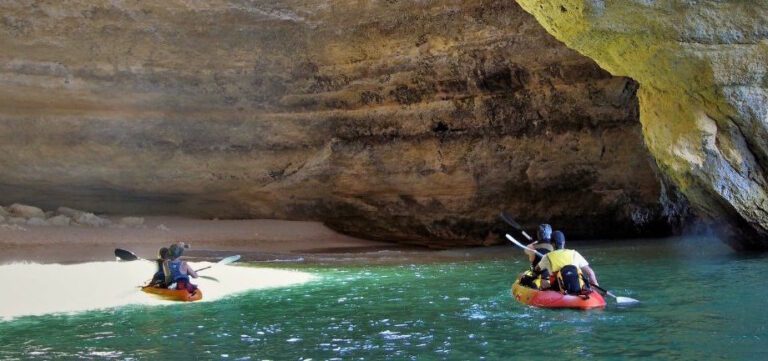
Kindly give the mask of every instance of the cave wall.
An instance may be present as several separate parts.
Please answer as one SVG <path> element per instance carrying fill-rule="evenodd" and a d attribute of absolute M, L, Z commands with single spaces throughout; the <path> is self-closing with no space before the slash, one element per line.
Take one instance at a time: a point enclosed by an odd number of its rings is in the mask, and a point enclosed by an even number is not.
<path fill-rule="evenodd" d="M 663 173 L 669 176 L 700 214 L 714 224 L 735 248 L 742 249 L 768 249 L 768 205 L 766 176 L 768 169 L 768 86 L 766 74 L 768 61 L 768 3 L 732 0 L 720 1 L 557 1 L 519 0 L 520 4 L 537 18 L 547 30 L 570 47 L 593 59 L 612 74 L 631 77 L 639 82 L 640 115 L 645 141 Z"/>
<path fill-rule="evenodd" d="M 68 206 L 109 213 L 170 214 L 227 218 L 261 217 L 320 220 L 340 231 L 363 237 L 436 246 L 477 245 L 498 242 L 489 232 L 498 228 L 497 212 L 507 208 L 528 226 L 547 220 L 573 237 L 613 237 L 668 234 L 670 212 L 665 212 L 665 192 L 644 145 L 638 120 L 637 82 L 604 71 L 596 63 L 559 43 L 514 2 L 495 0 L 401 2 L 395 1 L 208 1 L 174 0 L 154 2 L 52 0 L 0 2 L 0 203 L 25 202 L 45 207 Z"/>

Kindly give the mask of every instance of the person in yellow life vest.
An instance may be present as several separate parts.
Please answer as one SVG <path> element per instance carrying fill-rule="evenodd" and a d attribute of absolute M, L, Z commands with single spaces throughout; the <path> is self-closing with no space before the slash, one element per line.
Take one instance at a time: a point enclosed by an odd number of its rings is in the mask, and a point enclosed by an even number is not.
<path fill-rule="evenodd" d="M 535 272 L 542 274 L 542 289 L 550 287 L 555 290 L 565 293 L 572 294 L 586 294 L 591 292 L 589 285 L 592 284 L 599 286 L 596 275 L 589 265 L 585 258 L 576 251 L 565 248 L 565 237 L 563 233 L 559 231 L 555 231 L 552 236 L 553 241 L 555 244 L 555 250 L 545 255 L 539 263 Z"/>
<path fill-rule="evenodd" d="M 539 254 L 546 254 L 554 250 L 551 244 L 552 229 L 549 224 L 542 224 L 538 226 L 537 235 L 537 240 L 527 246 L 525 252 L 528 256 L 531 263 L 530 270 L 525 272 L 521 278 L 520 283 L 521 285 L 532 288 L 539 289 L 541 285 L 541 280 L 540 275 L 534 272 L 536 267 L 542 258 Z"/>

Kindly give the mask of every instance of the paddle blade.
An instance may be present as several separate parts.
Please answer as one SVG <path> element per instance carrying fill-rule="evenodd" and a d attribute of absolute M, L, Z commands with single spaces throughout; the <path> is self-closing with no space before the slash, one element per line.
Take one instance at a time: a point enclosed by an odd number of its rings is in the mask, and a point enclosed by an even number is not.
<path fill-rule="evenodd" d="M 224 258 L 216 263 L 219 265 L 225 265 L 233 263 L 239 260 L 242 257 L 239 255 L 235 255 Z"/>
<path fill-rule="evenodd" d="M 616 300 L 617 304 L 622 305 L 629 305 L 636 304 L 640 303 L 640 301 L 629 297 L 625 297 L 619 296 L 615 298 L 617 299 Z"/>
<path fill-rule="evenodd" d="M 116 248 L 114 251 L 115 256 L 121 260 L 124 261 L 133 261 L 138 259 L 138 257 L 133 253 L 124 249 Z"/>
<path fill-rule="evenodd" d="M 511 215 L 507 212 L 505 211 L 501 211 L 499 217 L 505 222 L 511 226 L 519 231 L 523 231 L 523 227 L 515 221 Z"/>

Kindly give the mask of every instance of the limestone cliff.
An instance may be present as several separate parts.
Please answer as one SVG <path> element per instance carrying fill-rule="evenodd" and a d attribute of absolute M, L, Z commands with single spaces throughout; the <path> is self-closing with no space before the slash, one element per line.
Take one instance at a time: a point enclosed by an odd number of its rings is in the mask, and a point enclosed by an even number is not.
<path fill-rule="evenodd" d="M 605 69 L 616 75 L 629 76 L 639 82 L 640 111 L 646 143 L 664 173 L 669 175 L 696 208 L 712 220 L 725 223 L 733 245 L 739 248 L 768 249 L 768 204 L 766 176 L 768 169 L 768 85 L 766 74 L 768 62 L 768 2 L 735 1 L 641 1 L 519 0 L 520 4 L 535 16 L 550 32 L 569 46 L 594 59 Z"/>
<path fill-rule="evenodd" d="M 442 1 L 321 1 L 171 0 L 159 2 L 53 0 L 0 2 L 0 178 L 0 203 L 21 202 L 50 207 L 62 205 L 112 213 L 164 213 L 214 217 L 264 217 L 321 220 L 339 230 L 364 237 L 441 246 L 493 243 L 488 231 L 497 226 L 496 213 L 506 207 L 528 225 L 548 220 L 574 237 L 627 236 L 667 233 L 667 215 L 660 200 L 663 191 L 641 139 L 635 81 L 610 75 L 595 63 L 560 44 L 514 2 L 498 0 Z"/>

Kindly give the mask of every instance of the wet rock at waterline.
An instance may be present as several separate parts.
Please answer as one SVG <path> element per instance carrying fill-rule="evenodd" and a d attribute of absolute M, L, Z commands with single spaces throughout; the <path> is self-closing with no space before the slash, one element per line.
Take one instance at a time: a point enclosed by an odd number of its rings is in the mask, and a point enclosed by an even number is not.
<path fill-rule="evenodd" d="M 666 234 L 673 208 L 660 201 L 667 198 L 642 142 L 634 80 L 609 75 L 593 62 L 560 44 L 512 1 L 417 2 L 357 1 L 162 2 L 40 1 L 34 6 L 4 2 L 0 27 L 0 148 L 1 152 L 0 201 L 22 200 L 45 207 L 68 204 L 98 212 L 126 214 L 174 214 L 226 218 L 277 218 L 322 220 L 335 229 L 362 237 L 435 246 L 476 245 L 501 241 L 488 233 L 499 226 L 496 213 L 507 208 L 526 224 L 547 220 L 573 237 L 611 237 Z"/>
<path fill-rule="evenodd" d="M 713 221 L 726 224 L 722 230 L 731 235 L 732 244 L 738 248 L 768 249 L 768 90 L 764 77 L 768 69 L 768 2 L 708 1 L 684 2 L 667 0 L 650 2 L 625 1 L 603 2 L 573 0 L 563 1 L 519 0 L 520 4 L 534 15 L 547 30 L 570 47 L 591 58 L 613 74 L 631 77 L 639 82 L 640 113 L 646 143 L 662 170 L 682 191 L 696 209 Z"/>

